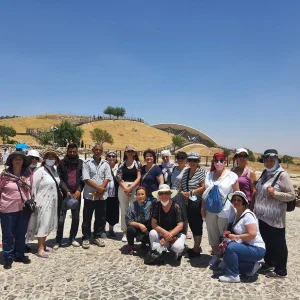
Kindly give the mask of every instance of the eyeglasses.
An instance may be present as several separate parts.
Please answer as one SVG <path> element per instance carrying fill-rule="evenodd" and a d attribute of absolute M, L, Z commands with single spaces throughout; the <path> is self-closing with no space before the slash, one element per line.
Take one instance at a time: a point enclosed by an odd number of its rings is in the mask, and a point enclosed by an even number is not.
<path fill-rule="evenodd" d="M 32 159 L 39 160 L 39 157 L 30 156 L 31 159 L 34 160 Z"/>
<path fill-rule="evenodd" d="M 214 162 L 217 163 L 224 163 L 224 159 L 215 159 Z"/>
<path fill-rule="evenodd" d="M 170 158 L 169 157 L 169 156 L 163 156 L 162 159 Z"/>
<path fill-rule="evenodd" d="M 200 160 L 196 159 L 187 159 L 188 162 L 198 162 Z"/>
<path fill-rule="evenodd" d="M 158 195 L 169 195 L 171 193 L 169 192 L 159 192 Z"/>
<path fill-rule="evenodd" d="M 241 154 L 237 155 L 237 158 L 248 158 L 248 155 L 239 155 Z"/>
<path fill-rule="evenodd" d="M 114 155 L 107 155 L 108 158 L 116 158 L 116 156 Z"/>
<path fill-rule="evenodd" d="M 242 199 L 241 199 L 237 197 L 233 198 L 232 198 L 231 202 L 242 202 Z"/>

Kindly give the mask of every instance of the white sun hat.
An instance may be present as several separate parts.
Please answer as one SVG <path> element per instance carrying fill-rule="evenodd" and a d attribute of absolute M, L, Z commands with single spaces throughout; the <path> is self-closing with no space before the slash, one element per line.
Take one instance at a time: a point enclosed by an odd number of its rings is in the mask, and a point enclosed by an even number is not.
<path fill-rule="evenodd" d="M 158 199 L 158 196 L 159 192 L 170 192 L 170 198 L 172 198 L 176 196 L 178 192 L 179 191 L 170 189 L 169 185 L 165 184 L 161 184 L 160 186 L 159 184 L 159 189 L 156 191 L 152 192 L 153 197 L 157 199 Z"/>

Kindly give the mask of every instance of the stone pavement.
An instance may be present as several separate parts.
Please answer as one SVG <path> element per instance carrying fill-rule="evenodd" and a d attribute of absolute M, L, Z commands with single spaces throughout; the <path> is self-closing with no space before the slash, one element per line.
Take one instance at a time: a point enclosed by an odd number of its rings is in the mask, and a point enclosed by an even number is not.
<path fill-rule="evenodd" d="M 192 259 L 182 258 L 180 265 L 167 257 L 165 266 L 147 266 L 143 264 L 143 259 L 139 256 L 147 253 L 138 246 L 136 255 L 132 256 L 125 255 L 126 245 L 120 241 L 122 234 L 118 233 L 118 240 L 107 239 L 104 249 L 94 245 L 87 250 L 66 245 L 51 254 L 49 259 L 38 258 L 34 253 L 36 249 L 36 243 L 31 244 L 33 251 L 29 256 L 33 262 L 29 265 L 24 265 L 20 263 L 14 263 L 11 270 L 2 269 L 3 259 L 3 251 L 0 255 L 0 299 L 4 300 L 23 299 L 115 299 L 250 299 L 300 299 L 300 286 L 297 280 L 300 275 L 299 235 L 300 209 L 296 207 L 295 211 L 287 214 L 287 238 L 289 250 L 289 261 L 288 266 L 289 278 L 273 280 L 261 275 L 251 280 L 236 284 L 224 283 L 219 282 L 208 265 L 210 251 L 207 240 L 207 234 L 204 228 L 203 244 L 203 253 L 201 257 Z M 71 222 L 71 219 L 68 215 L 65 227 L 65 237 L 67 237 Z M 48 238 L 49 246 L 54 242 L 54 233 Z M 187 240 L 188 245 L 192 245 L 192 240 Z M 115 228 L 120 231 L 119 224 Z"/>

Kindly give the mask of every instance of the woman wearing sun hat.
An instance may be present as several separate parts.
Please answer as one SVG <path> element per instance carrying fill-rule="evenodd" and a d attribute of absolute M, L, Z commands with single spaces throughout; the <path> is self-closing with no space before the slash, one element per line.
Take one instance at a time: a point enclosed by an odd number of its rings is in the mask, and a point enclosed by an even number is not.
<path fill-rule="evenodd" d="M 28 151 L 27 155 L 30 159 L 31 157 L 31 163 L 30 168 L 32 172 L 35 172 L 38 168 L 38 162 L 41 162 L 42 158 L 40 156 L 39 152 L 37 150 L 33 149 L 32 149 Z"/>
<path fill-rule="evenodd" d="M 42 166 L 34 173 L 33 182 L 33 191 L 37 207 L 36 211 L 31 216 L 28 227 L 26 241 L 30 241 L 36 238 L 38 239 L 38 248 L 37 255 L 42 258 L 48 258 L 48 252 L 51 248 L 46 247 L 46 237 L 52 232 L 56 232 L 58 221 L 58 201 L 62 201 L 62 195 L 59 189 L 57 189 L 60 183 L 60 179 L 55 167 L 59 162 L 60 160 L 57 154 L 54 150 L 47 150 L 43 156 Z"/>
<path fill-rule="evenodd" d="M 256 181 L 256 177 L 255 173 L 248 165 L 248 160 L 249 154 L 247 149 L 243 148 L 240 148 L 236 150 L 234 157 L 234 161 L 238 164 L 231 170 L 238 175 L 238 177 L 239 187 L 240 191 L 244 192 L 251 206 L 251 201 L 256 191 L 254 182 Z"/>
<path fill-rule="evenodd" d="M 15 261 L 22 262 L 27 264 L 30 263 L 30 259 L 26 256 L 24 256 L 25 246 L 25 236 L 29 218 L 23 211 L 24 201 L 31 199 L 32 172 L 28 169 L 31 162 L 30 158 L 26 156 L 24 152 L 20 151 L 15 151 L 8 156 L 6 164 L 9 167 L 3 171 L 0 176 L 0 214 L 2 233 L 2 240 L 4 256 L 4 268 L 9 269 L 11 268 L 14 256 L 15 256 Z M 16 251 L 14 255 L 14 246 Z"/>
<path fill-rule="evenodd" d="M 181 255 L 183 251 L 186 238 L 186 233 L 184 229 L 183 223 L 182 212 L 180 206 L 171 199 L 177 195 L 178 191 L 169 189 L 171 188 L 166 184 L 161 184 L 157 191 L 152 192 L 153 197 L 158 200 L 153 210 L 153 212 L 151 224 L 153 229 L 150 232 L 149 236 L 151 249 L 153 250 L 154 243 L 160 243 L 160 245 L 171 249 L 175 254 L 176 259 Z"/>
<path fill-rule="evenodd" d="M 295 192 L 292 183 L 288 174 L 280 165 L 281 160 L 278 156 L 278 152 L 274 149 L 267 149 L 264 153 L 259 162 L 264 163 L 264 171 L 256 186 L 256 191 L 254 207 L 254 211 L 259 221 L 259 225 L 262 236 L 266 245 L 265 265 L 262 268 L 263 271 L 269 271 L 265 276 L 272 278 L 283 278 L 287 277 L 287 262 L 288 252 L 285 235 L 286 217 L 286 211 L 287 203 L 295 199 Z"/>
<path fill-rule="evenodd" d="M 223 266 L 225 270 L 224 275 L 219 277 L 219 280 L 223 282 L 240 282 L 240 274 L 244 274 L 249 277 L 253 276 L 261 266 L 259 262 L 265 255 L 265 244 L 260 234 L 258 221 L 254 213 L 247 208 L 249 203 L 249 201 L 244 193 L 240 191 L 237 191 L 228 195 L 228 198 L 231 202 L 236 210 L 236 215 L 232 227 L 231 233 L 225 236 L 233 241 L 227 245 L 224 255 Z"/>

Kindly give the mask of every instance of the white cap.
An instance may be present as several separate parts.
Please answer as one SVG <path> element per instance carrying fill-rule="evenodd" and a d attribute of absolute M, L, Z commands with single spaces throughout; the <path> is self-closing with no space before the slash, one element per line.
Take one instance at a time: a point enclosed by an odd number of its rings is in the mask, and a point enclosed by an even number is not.
<path fill-rule="evenodd" d="M 42 159 L 38 151 L 34 149 L 30 150 L 29 150 L 27 154 L 27 156 L 29 156 L 38 157 L 40 162 Z"/>
<path fill-rule="evenodd" d="M 169 150 L 163 150 L 162 152 L 161 150 L 161 155 L 164 156 L 164 155 L 171 156 L 171 154 Z"/>
<path fill-rule="evenodd" d="M 237 149 L 235 154 L 239 154 L 243 152 L 244 152 L 248 155 L 249 155 L 248 150 L 244 148 L 241 148 Z"/>

